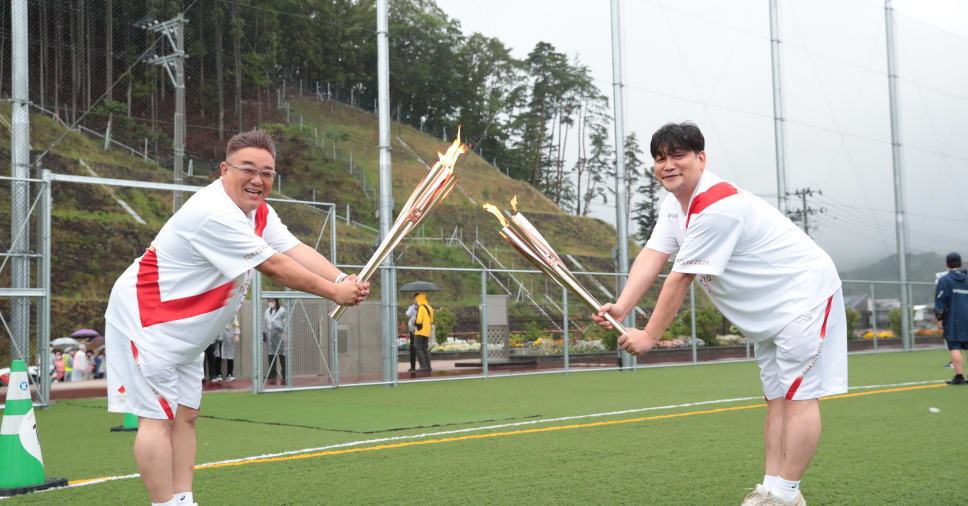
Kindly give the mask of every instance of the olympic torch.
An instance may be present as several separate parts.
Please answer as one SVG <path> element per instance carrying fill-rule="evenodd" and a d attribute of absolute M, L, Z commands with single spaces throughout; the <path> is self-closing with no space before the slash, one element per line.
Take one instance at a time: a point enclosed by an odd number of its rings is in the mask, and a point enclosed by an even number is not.
<path fill-rule="evenodd" d="M 517 211 L 517 201 L 516 196 L 510 201 L 514 212 L 509 222 L 497 207 L 489 203 L 484 203 L 483 208 L 498 218 L 502 225 L 501 234 L 516 250 L 562 287 L 567 287 L 597 313 L 602 304 L 584 288 L 546 240 L 524 215 Z M 627 333 L 627 329 L 611 315 L 606 313 L 604 318 L 622 335 Z"/>
<path fill-rule="evenodd" d="M 466 152 L 467 146 L 460 142 L 460 130 L 457 137 L 445 154 L 438 153 L 439 159 L 424 177 L 411 194 L 385 237 L 358 275 L 359 282 L 365 282 L 377 271 L 378 267 L 406 235 L 413 229 L 444 200 L 457 184 L 457 178 L 454 172 L 454 165 L 458 157 Z M 338 305 L 328 313 L 331 318 L 338 321 L 346 306 Z"/>

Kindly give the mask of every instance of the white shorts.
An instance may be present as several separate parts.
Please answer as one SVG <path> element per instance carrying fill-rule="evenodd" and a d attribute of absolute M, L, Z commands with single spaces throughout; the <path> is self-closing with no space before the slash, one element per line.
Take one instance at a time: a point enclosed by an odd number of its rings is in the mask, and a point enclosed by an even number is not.
<path fill-rule="evenodd" d="M 174 419 L 179 404 L 196 410 L 200 406 L 203 372 L 203 353 L 190 363 L 182 364 L 173 363 L 136 346 L 116 327 L 107 322 L 105 335 L 107 371 L 108 407 L 109 412 L 131 413 L 137 416 L 155 419 Z"/>
<path fill-rule="evenodd" d="M 760 368 L 764 394 L 767 400 L 783 397 L 792 400 L 813 399 L 847 392 L 847 326 L 842 291 L 839 290 L 824 302 L 796 318 L 771 339 L 755 343 L 755 357 Z"/>

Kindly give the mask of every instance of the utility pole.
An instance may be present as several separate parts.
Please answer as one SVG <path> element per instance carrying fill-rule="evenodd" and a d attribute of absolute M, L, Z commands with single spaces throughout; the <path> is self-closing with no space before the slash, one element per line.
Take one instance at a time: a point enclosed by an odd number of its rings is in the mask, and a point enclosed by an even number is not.
<path fill-rule="evenodd" d="M 628 261 L 628 239 L 627 228 L 628 212 L 626 208 L 626 187 L 624 151 L 624 112 L 622 66 L 622 50 L 621 27 L 620 0 L 611 0 L 611 27 L 613 74 L 613 97 L 614 113 L 616 166 L 615 193 L 617 244 L 616 256 L 619 275 L 617 277 L 617 293 L 620 294 L 624 288 L 629 268 Z M 622 350 L 620 354 L 623 368 L 634 369 L 636 362 L 636 357 Z M 634 326 L 634 313 L 628 316 L 623 324 L 630 326 Z"/>
<path fill-rule="evenodd" d="M 152 19 L 149 15 L 136 22 L 135 26 L 145 29 L 150 32 L 163 33 L 169 41 L 173 52 L 169 54 L 160 56 L 156 54 L 147 59 L 147 63 L 159 65 L 165 68 L 172 82 L 175 89 L 176 100 L 174 118 L 173 161 L 174 184 L 183 184 L 186 127 L 185 116 L 184 60 L 186 56 L 184 50 L 184 25 L 189 21 L 183 17 L 183 13 L 179 13 L 176 17 L 166 21 L 159 21 Z M 181 207 L 183 200 L 182 191 L 173 191 L 173 213 Z"/>
<path fill-rule="evenodd" d="M 30 176 L 29 80 L 28 5 L 27 0 L 15 0 L 10 4 L 11 52 L 11 143 L 11 237 L 11 290 L 5 295 L 16 294 L 10 297 L 11 309 L 11 336 L 14 347 L 14 358 L 29 361 L 30 311 L 30 300 L 26 293 L 30 287 L 29 225 L 30 203 L 30 184 L 27 180 Z"/>
<path fill-rule="evenodd" d="M 901 304 L 902 340 L 905 350 L 913 349 L 910 328 L 910 304 L 906 270 L 906 241 L 907 237 L 903 193 L 903 176 L 900 143 L 900 128 L 898 118 L 898 110 L 896 85 L 897 73 L 895 64 L 894 45 L 894 20 L 891 0 L 885 0 L 885 12 L 889 101 L 894 186 L 896 235 L 898 266 L 898 275 L 901 286 Z"/>
<path fill-rule="evenodd" d="M 391 145 L 390 134 L 388 10 L 388 0 L 377 0 L 376 4 L 377 24 L 376 31 L 378 50 L 378 112 L 379 134 L 379 196 L 380 240 L 386 237 L 392 224 L 394 203 L 392 189 Z M 390 268 L 381 269 L 381 299 L 383 346 L 385 356 L 383 362 L 383 381 L 397 382 L 396 310 L 396 271 L 393 267 L 393 254 L 384 259 L 383 265 Z"/>
<path fill-rule="evenodd" d="M 785 200 L 786 195 L 785 160 L 785 150 L 783 122 L 782 77 L 780 62 L 780 48 L 777 0 L 770 0 L 769 4 L 770 10 L 770 25 L 771 41 L 773 96 L 774 112 L 775 146 L 778 198 L 778 208 L 782 214 L 787 214 L 787 206 Z"/>
<path fill-rule="evenodd" d="M 811 197 L 814 195 L 823 195 L 820 189 L 805 188 L 799 189 L 793 192 L 787 192 L 785 196 L 794 196 L 799 198 L 802 206 L 798 209 L 788 211 L 787 216 L 793 221 L 799 221 L 804 232 L 809 235 L 810 228 L 809 221 L 809 216 L 826 212 L 826 208 L 816 208 L 808 207 L 807 202 L 807 197 Z"/>

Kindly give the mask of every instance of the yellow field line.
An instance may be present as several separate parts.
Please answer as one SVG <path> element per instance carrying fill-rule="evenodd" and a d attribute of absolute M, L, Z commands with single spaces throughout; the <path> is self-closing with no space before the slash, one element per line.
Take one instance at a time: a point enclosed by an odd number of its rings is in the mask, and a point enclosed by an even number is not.
<path fill-rule="evenodd" d="M 336 455 L 357 453 L 433 444 L 492 438 L 517 435 L 605 426 L 719 413 L 752 409 L 766 407 L 765 403 L 747 405 L 645 417 L 577 424 L 481 434 L 474 434 L 455 437 L 406 442 L 365 447 L 325 451 L 305 454 L 243 460 L 196 465 L 195 469 L 208 469 L 262 463 L 280 462 Z M 944 387 L 945 383 L 911 386 L 844 394 L 826 397 L 821 400 L 828 400 L 933 388 Z M 101 477 L 88 479 L 70 481 L 68 485 L 79 485 L 96 481 L 114 479 L 120 477 Z"/>

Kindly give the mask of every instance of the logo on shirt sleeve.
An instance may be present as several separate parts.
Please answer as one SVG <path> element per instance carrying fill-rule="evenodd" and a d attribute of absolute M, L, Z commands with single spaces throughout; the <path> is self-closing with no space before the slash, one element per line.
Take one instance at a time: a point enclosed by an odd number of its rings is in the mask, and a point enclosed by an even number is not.
<path fill-rule="evenodd" d="M 269 245 L 263 245 L 258 249 L 243 256 L 243 260 L 247 261 L 257 257 L 263 254 L 268 246 Z"/>

